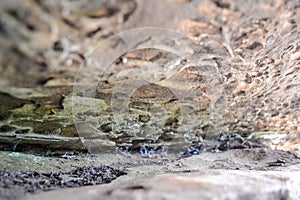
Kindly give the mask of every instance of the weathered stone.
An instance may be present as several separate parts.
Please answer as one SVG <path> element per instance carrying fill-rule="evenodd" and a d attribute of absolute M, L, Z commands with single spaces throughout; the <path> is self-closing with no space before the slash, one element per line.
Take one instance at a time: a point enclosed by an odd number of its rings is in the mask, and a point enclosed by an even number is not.
<path fill-rule="evenodd" d="M 300 184 L 299 180 L 300 176 L 300 172 L 284 172 L 270 171 L 266 172 L 260 171 L 217 170 L 213 170 L 187 174 L 157 176 L 152 178 L 149 178 L 105 186 L 97 186 L 75 189 L 69 189 L 46 193 L 30 198 L 33 199 L 43 199 L 47 200 L 54 199 L 95 199 L 99 198 L 108 199 L 197 199 L 201 200 L 212 199 L 233 199 L 231 200 L 248 199 L 267 200 L 272 199 L 276 200 L 283 199 L 292 200 L 300 198 Z"/>
<path fill-rule="evenodd" d="M 184 135 L 188 132 L 205 132 L 210 135 L 217 135 L 221 133 L 238 133 L 246 136 L 256 131 L 274 132 L 290 136 L 277 145 L 288 151 L 288 147 L 297 141 L 291 132 L 299 132 L 299 29 L 299 15 L 297 11 L 298 1 L 281 1 L 245 2 L 228 0 L 223 2 L 209 0 L 201 1 L 121 1 L 100 1 L 87 0 L 83 2 L 71 2 L 27 1 L 23 4 L 15 5 L 2 3 L 1 11 L 0 30 L 1 55 L 0 60 L 1 87 L 0 96 L 0 120 L 3 133 L 27 134 L 54 135 L 77 138 L 74 122 L 87 121 L 95 127 L 83 136 L 95 136 L 103 140 L 107 139 L 108 144 L 120 144 L 135 141 L 153 141 L 159 143 L 165 138 L 170 142 L 170 138 L 186 140 Z M 138 51 L 128 52 L 111 61 L 111 65 L 97 68 L 99 55 L 96 46 L 115 34 L 128 29 L 145 26 L 158 26 L 177 29 L 186 37 L 175 38 L 171 35 L 155 35 L 143 41 L 137 41 L 136 48 L 143 48 Z M 103 49 L 107 52 L 123 47 L 127 50 L 126 42 L 116 38 Z M 144 48 L 145 44 L 156 48 L 164 45 L 174 49 L 181 48 L 180 56 L 164 50 Z M 74 94 L 75 99 L 86 103 L 76 108 L 80 111 L 73 114 L 71 98 Z M 72 93 L 74 84 L 78 80 L 78 87 L 86 87 L 86 91 Z M 123 97 L 128 98 L 127 92 L 132 92 L 127 105 L 120 103 Z M 121 97 L 115 105 L 110 105 L 115 96 Z M 129 116 L 121 115 L 126 105 Z M 103 134 L 99 136 L 98 132 L 107 124 Z M 129 84 L 120 86 L 120 82 L 133 81 Z M 96 52 L 94 56 L 89 56 L 87 52 Z M 83 73 L 76 76 L 79 67 Z M 152 125 L 158 123 L 156 129 L 151 129 Z M 154 16 L 164 20 L 152 20 Z M 124 118 L 120 123 L 116 118 Z M 117 93 L 115 89 L 124 90 Z M 146 126 L 144 133 L 140 130 Z M 99 107 L 93 108 L 94 103 Z M 97 85 L 93 91 L 93 84 Z"/>

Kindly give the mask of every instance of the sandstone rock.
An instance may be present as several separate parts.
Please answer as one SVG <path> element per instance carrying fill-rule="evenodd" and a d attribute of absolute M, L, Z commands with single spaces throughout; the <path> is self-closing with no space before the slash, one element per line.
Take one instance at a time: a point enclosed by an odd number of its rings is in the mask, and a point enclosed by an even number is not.
<path fill-rule="evenodd" d="M 211 170 L 189 174 L 171 175 L 160 176 L 116 184 L 100 186 L 75 189 L 69 189 L 51 192 L 31 197 L 31 199 L 43 199 L 47 200 L 54 199 L 92 199 L 135 199 L 133 200 L 142 199 L 200 199 L 198 200 L 218 199 L 222 200 L 229 199 L 235 200 L 246 199 L 268 200 L 271 199 L 278 200 L 283 199 L 292 200 L 300 198 L 300 174 L 299 172 L 253 171 L 223 170 Z"/>
<path fill-rule="evenodd" d="M 297 1 L 265 1 L 247 2 L 230 0 L 226 1 L 216 1 L 212 0 L 196 1 L 175 0 L 171 1 L 137 1 L 131 0 L 121 1 L 102 1 L 86 0 L 82 2 L 67 2 L 33 1 L 28 0 L 25 4 L 1 3 L 0 36 L 1 49 L 0 64 L 1 81 L 7 82 L 6 87 L 1 84 L 0 105 L 0 131 L 5 139 L 7 134 L 33 134 L 40 135 L 42 141 L 45 135 L 53 135 L 77 138 L 72 110 L 71 100 L 77 69 L 85 69 L 81 77 L 83 86 L 95 83 L 98 87 L 93 91 L 87 90 L 74 96 L 75 100 L 84 97 L 86 104 L 93 104 L 96 100 L 104 103 L 96 109 L 83 105 L 78 115 L 79 122 L 89 119 L 95 131 L 86 135 L 96 135 L 101 127 L 105 127 L 106 132 L 98 137 L 99 140 L 106 140 L 107 144 L 137 141 L 147 141 L 151 134 L 150 140 L 157 142 L 171 135 L 175 138 L 185 140 L 184 135 L 190 131 L 216 135 L 222 132 L 248 135 L 254 131 L 267 131 L 271 134 L 275 132 L 284 135 L 291 135 L 291 131 L 299 133 L 299 45 L 299 14 Z M 110 66 L 102 71 L 95 67 L 100 54 L 95 47 L 111 36 L 121 31 L 144 26 L 167 27 L 180 31 L 182 37 L 178 38 L 153 32 L 153 36 L 141 42 L 137 42 L 136 47 L 142 48 L 144 44 L 158 48 L 154 50 L 146 49 L 126 53 L 115 59 Z M 134 80 L 138 83 L 143 78 L 151 84 L 134 88 L 134 95 L 130 96 L 128 109 L 132 114 L 129 127 L 111 119 L 124 116 L 113 117 L 111 101 L 116 85 L 123 81 Z M 127 43 L 118 38 L 104 48 L 105 53 L 121 47 L 128 48 Z M 162 121 L 155 131 L 150 131 L 151 116 L 166 110 L 165 118 L 156 116 L 152 122 Z M 158 49 L 164 45 L 177 50 L 179 46 L 183 57 Z M 144 131 L 150 133 L 143 136 L 142 131 L 131 127 L 132 126 L 148 126 Z M 114 110 L 122 109 L 118 114 L 124 111 L 124 104 L 118 104 Z M 181 97 L 192 97 L 182 100 L 175 97 L 177 91 Z M 88 56 L 90 51 L 96 51 L 95 56 Z M 95 91 L 95 96 L 87 96 Z M 151 100 L 153 107 L 146 102 Z M 182 115 L 179 111 L 187 113 Z"/>

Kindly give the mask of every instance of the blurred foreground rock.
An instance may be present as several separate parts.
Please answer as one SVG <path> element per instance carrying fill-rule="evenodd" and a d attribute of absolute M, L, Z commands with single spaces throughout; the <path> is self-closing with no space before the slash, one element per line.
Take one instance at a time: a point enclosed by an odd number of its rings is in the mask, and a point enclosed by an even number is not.
<path fill-rule="evenodd" d="M 88 200 L 97 199 L 131 199 L 135 200 L 142 199 L 168 199 L 172 200 L 191 199 L 207 200 L 216 199 L 224 200 L 228 199 L 235 200 L 245 199 L 262 200 L 282 200 L 280 199 L 292 200 L 299 199 L 300 195 L 300 172 L 250 171 L 222 170 L 209 171 L 185 174 L 169 175 L 160 176 L 116 184 L 101 186 L 89 187 L 74 189 L 69 189 L 51 192 L 35 196 L 31 199 L 43 199 L 47 200 L 54 199 L 84 199 Z"/>

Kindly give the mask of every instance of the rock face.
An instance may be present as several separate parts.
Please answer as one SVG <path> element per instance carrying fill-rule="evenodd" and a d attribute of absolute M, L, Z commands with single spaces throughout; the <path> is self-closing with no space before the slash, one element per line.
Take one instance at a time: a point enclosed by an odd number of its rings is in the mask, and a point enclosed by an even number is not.
<path fill-rule="evenodd" d="M 217 170 L 213 171 L 176 175 L 168 175 L 122 183 L 105 186 L 91 187 L 76 189 L 71 189 L 45 193 L 32 198 L 33 199 L 43 199 L 47 200 L 54 199 L 100 199 L 135 199 L 195 199 L 204 200 L 219 199 L 223 200 L 228 199 L 236 200 L 247 199 L 267 200 L 272 199 L 276 200 L 283 199 L 291 200 L 300 198 L 300 192 L 299 172 L 286 173 L 282 172 L 270 172 L 254 171 Z"/>
<path fill-rule="evenodd" d="M 161 145 L 183 147 L 200 142 L 203 135 L 216 135 L 220 133 L 233 133 L 260 138 L 272 134 L 278 136 L 278 140 L 273 139 L 268 143 L 274 148 L 288 150 L 299 150 L 299 105 L 300 99 L 299 22 L 298 1 L 215 1 L 211 0 L 197 1 L 152 1 L 116 0 L 72 2 L 66 1 L 28 1 L 23 4 L 5 4 L 1 7 L 0 32 L 1 55 L 0 60 L 0 134 L 1 148 L 16 150 L 24 150 L 32 148 L 68 149 L 111 150 L 118 146 L 122 148 L 138 148 L 142 145 Z M 116 50 L 133 49 L 128 37 L 110 37 L 122 31 L 144 26 L 157 26 L 177 30 L 183 37 L 153 32 L 152 36 L 144 39 L 141 33 L 130 39 L 134 41 L 134 51 L 126 51 L 118 57 L 111 57 L 109 66 L 98 66 L 102 53 Z M 177 49 L 180 47 L 178 55 L 168 49 Z M 77 131 L 84 144 L 80 144 Z M 83 90 L 73 90 L 73 85 Z M 105 42 L 104 48 L 97 48 Z M 158 47 L 151 49 L 145 47 Z"/>

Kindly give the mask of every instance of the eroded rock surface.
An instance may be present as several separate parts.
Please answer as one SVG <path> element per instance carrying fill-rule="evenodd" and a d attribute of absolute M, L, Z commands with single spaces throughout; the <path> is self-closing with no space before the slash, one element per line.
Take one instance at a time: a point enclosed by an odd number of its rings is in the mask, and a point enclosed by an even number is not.
<path fill-rule="evenodd" d="M 300 23 L 299 0 L 232 1 L 196 0 L 106 0 L 102 1 L 90 0 L 79 1 L 27 0 L 21 3 L 14 1 L 0 2 L 0 148 L 13 151 L 34 150 L 40 154 L 24 154 L 13 152 L 0 152 L 2 177 L 14 172 L 31 176 L 35 174 L 69 171 L 77 167 L 110 165 L 129 172 L 109 185 L 56 191 L 28 197 L 31 199 L 93 199 L 97 198 L 122 199 L 159 198 L 176 199 L 299 199 L 299 156 L 291 151 L 299 151 L 300 79 Z M 9 199 L 23 198 L 24 191 L 19 188 L 8 188 L 7 182 L 0 187 L 2 197 Z M 102 153 L 100 157 L 77 154 L 72 151 L 86 151 Z M 276 151 L 267 148 L 253 140 L 258 140 Z M 26 182 L 18 179 L 12 186 Z M 133 30 L 139 27 L 160 27 Z M 33 170 L 40 173 L 28 173 Z M 70 154 L 64 151 L 71 150 Z"/>
<path fill-rule="evenodd" d="M 46 154 L 27 154 L 15 152 L 0 152 L 1 161 L 0 166 L 2 170 L 0 180 L 0 199 L 24 199 L 25 194 L 30 199 L 44 198 L 48 199 L 55 198 L 80 198 L 84 196 L 88 199 L 95 198 L 95 195 L 110 198 L 137 198 L 141 195 L 160 197 L 172 198 L 175 196 L 166 196 L 166 190 L 179 196 L 184 195 L 205 199 L 224 198 L 231 194 L 232 198 L 244 197 L 251 194 L 259 199 L 297 199 L 295 195 L 299 195 L 299 176 L 300 162 L 298 154 L 281 151 L 275 151 L 268 148 L 259 148 L 255 149 L 232 149 L 225 152 L 214 153 L 210 152 L 203 152 L 197 155 L 180 159 L 170 157 L 144 157 L 138 154 L 128 155 L 105 154 L 97 155 L 66 153 L 50 152 Z M 123 173 L 127 173 L 105 186 L 87 187 L 75 189 L 65 188 L 93 184 L 100 184 Z M 62 187 L 64 190 L 55 190 Z M 49 191 L 43 194 L 39 194 L 44 191 Z M 259 193 L 261 198 L 256 197 Z M 137 188 L 131 190 L 127 188 Z"/>
<path fill-rule="evenodd" d="M 148 143 L 188 145 L 199 142 L 203 134 L 216 135 L 223 133 L 235 133 L 260 139 L 262 135 L 276 135 L 278 139 L 271 139 L 268 144 L 274 148 L 295 151 L 299 150 L 299 60 L 299 1 L 213 1 L 209 0 L 201 1 L 101 1 L 72 2 L 66 1 L 28 1 L 23 4 L 5 4 L 1 9 L 1 66 L 1 94 L 0 116 L 1 148 L 25 151 L 28 145 L 37 147 L 37 142 L 48 148 L 82 149 L 74 124 L 89 121 L 90 128 L 84 125 L 80 128 L 88 131 L 78 136 L 87 140 L 85 147 L 92 148 L 96 143 L 105 148 Z M 184 51 L 183 58 L 166 51 L 147 49 L 127 53 L 112 61 L 111 66 L 93 66 L 98 57 L 89 56 L 88 52 L 92 51 L 98 43 L 121 31 L 144 26 L 156 26 L 174 29 L 188 38 L 183 39 L 173 38 L 169 35 L 154 34 L 152 38 L 136 42 L 136 47 L 163 45 L 174 46 L 179 45 Z M 125 88 L 133 88 L 139 85 L 130 97 L 128 105 L 121 104 L 111 105 L 111 99 L 115 96 L 127 98 Z M 127 45 L 119 38 L 104 47 L 96 50 L 109 52 Z M 75 93 L 74 100 L 72 90 L 76 80 L 78 87 L 83 87 L 82 93 Z M 126 105 L 131 115 L 125 117 L 115 110 L 123 110 Z M 77 113 L 72 110 L 73 100 L 79 103 Z M 89 95 L 89 87 L 95 83 L 97 87 L 93 90 L 94 96 Z M 80 65 L 82 70 L 80 76 L 75 77 Z M 178 93 L 190 98 L 180 99 Z M 122 91 L 116 92 L 122 82 Z"/>
<path fill-rule="evenodd" d="M 244 199 L 258 199 L 262 200 L 273 199 L 299 199 L 300 193 L 299 172 L 288 173 L 282 172 L 242 171 L 216 170 L 206 172 L 172 175 L 168 175 L 151 178 L 107 186 L 93 187 L 83 189 L 73 189 L 59 191 L 41 195 L 32 199 L 83 199 L 81 198 L 90 199 L 104 198 L 109 199 L 202 199 L 231 199 L 235 200 Z"/>

